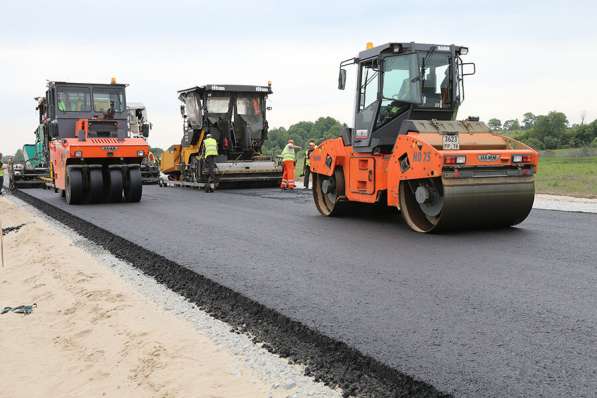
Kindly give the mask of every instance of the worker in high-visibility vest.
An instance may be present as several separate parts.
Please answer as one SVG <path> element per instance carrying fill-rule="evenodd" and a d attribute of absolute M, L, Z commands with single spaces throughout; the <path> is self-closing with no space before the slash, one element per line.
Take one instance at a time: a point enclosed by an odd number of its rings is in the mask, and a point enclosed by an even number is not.
<path fill-rule="evenodd" d="M 283 174 L 281 183 L 280 188 L 284 190 L 291 189 L 295 189 L 295 170 L 296 158 L 295 149 L 301 149 L 299 146 L 295 145 L 293 140 L 289 139 L 287 144 L 283 150 L 281 154 L 283 165 Z"/>
<path fill-rule="evenodd" d="M 208 181 L 205 187 L 206 192 L 213 192 L 215 189 L 215 171 L 216 159 L 218 155 L 218 144 L 211 134 L 207 134 L 204 143 L 204 157 L 207 169 L 208 175 Z"/>
<path fill-rule="evenodd" d="M 312 153 L 316 147 L 314 140 L 310 140 L 308 144 L 308 148 L 305 152 L 305 157 L 303 166 L 304 184 L 304 189 L 309 189 L 309 182 L 311 173 L 310 166 L 310 157 Z"/>

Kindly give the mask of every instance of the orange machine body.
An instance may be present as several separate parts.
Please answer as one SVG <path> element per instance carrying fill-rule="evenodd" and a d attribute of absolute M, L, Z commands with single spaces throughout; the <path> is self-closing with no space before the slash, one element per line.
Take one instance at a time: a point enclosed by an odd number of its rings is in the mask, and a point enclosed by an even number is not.
<path fill-rule="evenodd" d="M 66 182 L 65 178 L 68 165 L 76 165 L 92 164 L 96 162 L 101 164 L 120 163 L 140 163 L 142 158 L 148 154 L 150 148 L 143 138 L 134 138 L 88 137 L 89 120 L 85 119 L 79 119 L 74 126 L 79 138 L 66 138 L 49 141 L 49 148 L 54 184 L 57 189 L 65 189 Z"/>
<path fill-rule="evenodd" d="M 539 158 L 538 152 L 523 144 L 510 138 L 487 131 L 488 132 L 459 133 L 460 150 L 442 150 L 442 135 L 436 132 L 410 132 L 398 136 L 391 153 L 387 154 L 364 153 L 354 152 L 352 146 L 345 146 L 341 137 L 324 141 L 311 155 L 311 169 L 313 173 L 331 176 L 337 168 L 341 168 L 344 176 L 344 200 L 371 204 L 383 202 L 389 206 L 399 207 L 399 187 L 401 181 L 441 177 L 456 179 L 469 177 L 473 171 L 481 172 L 474 177 L 482 177 L 484 171 L 504 169 L 512 170 L 518 175 L 531 176 L 536 172 Z M 453 163 L 454 158 L 465 157 L 464 163 Z M 519 155 L 523 160 L 519 162 L 514 162 L 513 155 Z"/>

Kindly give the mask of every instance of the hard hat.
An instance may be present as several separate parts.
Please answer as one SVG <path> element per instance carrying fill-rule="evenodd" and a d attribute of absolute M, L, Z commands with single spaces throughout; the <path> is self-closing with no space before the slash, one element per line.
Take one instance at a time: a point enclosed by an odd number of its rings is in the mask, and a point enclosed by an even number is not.
<path fill-rule="evenodd" d="M 206 136 L 206 138 L 212 138 L 212 134 L 210 133 L 209 132 Z"/>

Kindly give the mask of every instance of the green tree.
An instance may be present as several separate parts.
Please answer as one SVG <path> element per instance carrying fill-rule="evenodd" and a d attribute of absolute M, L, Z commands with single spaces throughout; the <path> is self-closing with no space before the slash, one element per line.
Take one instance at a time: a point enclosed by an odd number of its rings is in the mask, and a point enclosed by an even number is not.
<path fill-rule="evenodd" d="M 503 124 L 503 129 L 508 131 L 512 131 L 519 130 L 520 128 L 520 124 L 518 120 L 519 119 L 513 119 L 511 120 L 506 120 Z"/>
<path fill-rule="evenodd" d="M 536 150 L 541 150 L 545 149 L 545 146 L 542 142 L 535 138 L 531 138 L 524 140 L 526 144 L 530 146 Z"/>
<path fill-rule="evenodd" d="M 522 128 L 526 129 L 530 129 L 534 126 L 536 118 L 536 117 L 533 113 L 529 112 L 528 112 L 523 115 L 522 126 Z"/>
<path fill-rule="evenodd" d="M 18 149 L 15 154 L 13 159 L 15 163 L 23 163 L 25 162 L 24 155 L 22 149 Z"/>
<path fill-rule="evenodd" d="M 568 130 L 569 140 L 569 145 L 575 147 L 587 146 L 591 145 L 592 141 L 597 137 L 597 120 L 591 123 L 578 125 Z"/>
<path fill-rule="evenodd" d="M 313 140 L 318 143 L 325 139 L 335 137 L 339 135 L 342 124 L 337 120 L 331 117 L 321 117 L 314 122 L 308 121 L 303 121 L 293 124 L 287 129 L 282 127 L 271 129 L 268 134 L 268 138 L 263 148 L 264 153 L 272 155 L 278 155 L 287 143 L 288 139 L 292 138 L 296 144 L 304 148 L 309 140 Z"/>
<path fill-rule="evenodd" d="M 162 156 L 163 150 L 162 148 L 154 147 L 150 147 L 150 151 L 153 153 L 157 160 L 158 159 Z"/>
<path fill-rule="evenodd" d="M 488 127 L 493 131 L 501 130 L 502 126 L 502 124 L 500 120 L 496 118 L 493 118 L 488 121 Z"/>
<path fill-rule="evenodd" d="M 566 115 L 560 112 L 553 111 L 546 115 L 541 115 L 536 118 L 532 131 L 531 137 L 535 138 L 544 143 L 546 148 L 547 149 L 555 149 L 564 143 L 566 130 L 568 126 L 568 121 Z"/>

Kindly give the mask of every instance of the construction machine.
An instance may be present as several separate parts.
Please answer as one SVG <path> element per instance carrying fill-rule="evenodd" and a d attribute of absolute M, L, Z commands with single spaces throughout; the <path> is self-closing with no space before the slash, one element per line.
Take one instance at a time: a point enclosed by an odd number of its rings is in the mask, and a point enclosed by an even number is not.
<path fill-rule="evenodd" d="M 43 187 L 49 175 L 48 138 L 43 128 L 40 125 L 35 131 L 35 135 L 36 139 L 35 144 L 25 144 L 22 149 L 24 161 L 20 162 L 10 161 L 8 171 L 11 191 L 18 188 L 24 188 Z"/>
<path fill-rule="evenodd" d="M 356 203 L 377 204 L 398 208 L 409 227 L 418 233 L 468 228 L 504 227 L 519 224 L 529 215 L 534 199 L 534 181 L 539 155 L 531 148 L 513 139 L 493 132 L 477 118 L 456 121 L 457 110 L 464 99 L 464 77 L 475 73 L 475 64 L 463 62 L 462 57 L 468 53 L 468 47 L 412 43 L 389 43 L 375 47 L 370 44 L 356 57 L 340 62 L 339 89 L 345 89 L 347 65 L 357 65 L 357 76 L 354 127 L 344 129 L 340 137 L 324 141 L 311 155 L 311 168 L 314 178 L 313 196 L 317 210 L 326 217 L 349 211 Z"/>
<path fill-rule="evenodd" d="M 129 128 L 129 136 L 136 138 L 144 138 L 149 135 L 149 133 L 153 126 L 148 120 L 146 107 L 141 103 L 128 103 L 127 105 Z M 157 184 L 159 179 L 160 172 L 158 162 L 154 155 L 150 150 L 147 155 L 143 160 L 140 168 L 143 184 Z"/>
<path fill-rule="evenodd" d="M 168 175 L 174 185 L 203 187 L 207 181 L 208 177 L 202 155 L 203 141 L 209 132 L 217 141 L 219 155 L 216 160 L 216 184 L 233 187 L 245 184 L 273 186 L 280 183 L 282 172 L 281 165 L 275 158 L 262 155 L 261 148 L 267 138 L 268 129 L 266 100 L 268 95 L 272 94 L 271 83 L 266 86 L 234 85 L 213 84 L 186 89 L 178 92 L 181 104 L 181 112 L 183 119 L 183 137 L 180 145 L 173 145 L 162 154 L 160 165 L 161 171 Z"/>
<path fill-rule="evenodd" d="M 114 78 L 110 84 L 74 83 L 49 81 L 45 96 L 39 99 L 38 107 L 40 118 L 40 126 L 49 140 L 47 144 L 50 162 L 50 177 L 55 190 L 62 193 L 68 204 L 107 202 L 139 202 L 142 196 L 141 162 L 147 155 L 149 148 L 144 138 L 128 137 L 125 90 L 126 84 L 116 84 Z"/>

